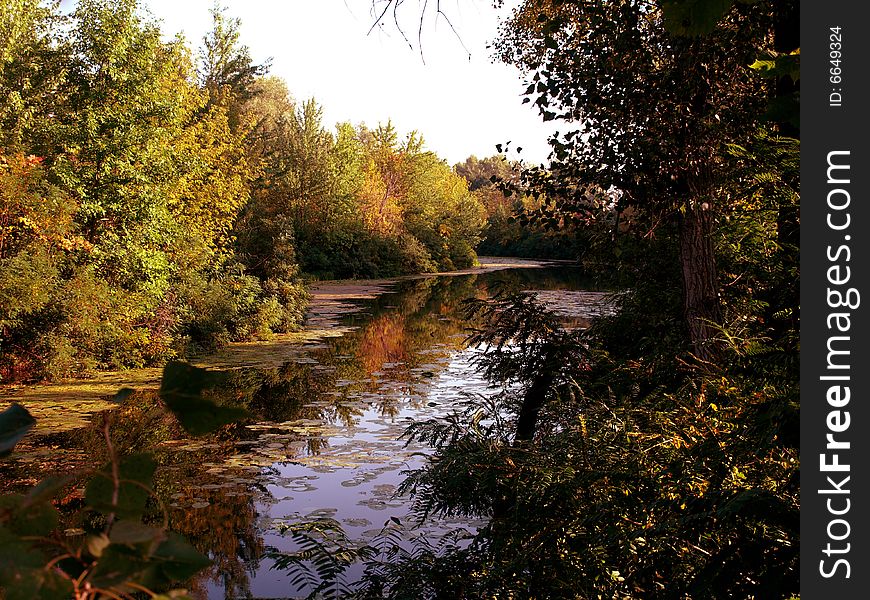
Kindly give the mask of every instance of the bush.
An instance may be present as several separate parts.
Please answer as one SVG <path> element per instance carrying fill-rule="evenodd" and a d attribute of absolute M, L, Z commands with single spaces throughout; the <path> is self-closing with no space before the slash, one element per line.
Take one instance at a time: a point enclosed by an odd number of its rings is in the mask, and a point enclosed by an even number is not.
<path fill-rule="evenodd" d="M 328 230 L 299 240 L 297 249 L 301 271 L 320 279 L 377 278 L 424 272 L 433 272 L 437 269 L 427 250 L 416 238 L 406 233 L 393 237 L 381 236 L 369 231 L 361 224 L 348 224 L 341 229 Z"/>

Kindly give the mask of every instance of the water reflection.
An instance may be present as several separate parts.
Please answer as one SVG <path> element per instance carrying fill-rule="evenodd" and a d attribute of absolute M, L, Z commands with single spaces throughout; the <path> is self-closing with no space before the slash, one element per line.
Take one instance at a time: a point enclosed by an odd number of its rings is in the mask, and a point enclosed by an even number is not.
<path fill-rule="evenodd" d="M 353 540 L 369 541 L 391 517 L 406 520 L 407 500 L 394 495 L 402 470 L 419 466 L 421 448 L 397 440 L 411 420 L 445 414 L 463 392 L 485 391 L 487 384 L 470 369 L 471 352 L 464 345 L 468 323 L 463 317 L 462 300 L 491 294 L 496 289 L 579 290 L 588 283 L 570 268 L 503 271 L 481 275 L 442 277 L 398 281 L 392 291 L 360 304 L 361 309 L 342 318 L 343 335 L 296 345 L 279 367 L 232 369 L 227 386 L 213 392 L 218 402 L 244 406 L 256 417 L 255 422 L 231 426 L 219 434 L 195 440 L 185 438 L 173 417 L 160 408 L 153 390 L 136 393 L 113 415 L 111 435 L 120 451 L 154 449 L 160 466 L 154 487 L 169 511 L 172 527 L 213 559 L 213 566 L 188 585 L 199 598 L 280 598 L 297 596 L 287 573 L 270 570 L 269 550 L 292 550 L 292 543 L 280 533 L 281 523 L 327 517 L 338 520 Z M 105 461 L 98 414 L 90 426 L 32 440 L 28 451 L 3 466 L 7 482 L 29 483 L 48 472 Z M 423 535 L 434 535 L 445 526 L 432 523 Z M 568 302 L 587 306 L 586 297 L 578 296 Z M 557 305 L 567 297 L 555 294 L 550 301 Z M 589 315 L 576 316 L 581 326 Z"/>

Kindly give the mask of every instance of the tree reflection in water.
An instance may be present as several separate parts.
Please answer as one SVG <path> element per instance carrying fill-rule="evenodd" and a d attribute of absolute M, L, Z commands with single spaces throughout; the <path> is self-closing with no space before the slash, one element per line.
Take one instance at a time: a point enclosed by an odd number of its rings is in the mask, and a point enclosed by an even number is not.
<path fill-rule="evenodd" d="M 462 303 L 466 298 L 485 296 L 495 288 L 577 289 L 583 284 L 566 277 L 566 269 L 509 270 L 477 276 L 434 277 L 399 281 L 393 291 L 366 302 L 363 312 L 348 315 L 342 322 L 353 329 L 342 336 L 304 345 L 278 369 L 239 368 L 230 372 L 227 385 L 210 393 L 218 403 L 245 406 L 255 417 L 256 423 L 230 425 L 218 434 L 192 440 L 185 437 L 172 416 L 161 407 L 154 391 L 138 391 L 115 411 L 111 436 L 119 452 L 155 450 L 159 466 L 155 481 L 155 492 L 170 510 L 172 528 L 213 559 L 213 566 L 187 585 L 201 597 L 245 598 L 263 594 L 258 581 L 274 577 L 263 557 L 270 544 L 290 544 L 278 535 L 276 521 L 313 514 L 334 514 L 363 537 L 389 517 L 401 514 L 402 502 L 389 499 L 410 454 L 397 439 L 409 417 L 430 416 L 440 408 L 429 398 L 434 386 L 449 386 L 437 398 L 456 397 L 466 382 L 442 381 L 444 372 L 464 346 L 468 323 L 463 316 Z M 97 416 L 90 427 L 34 440 L 29 458 L 3 467 L 10 486 L 75 466 L 102 464 L 105 457 Z M 73 461 L 45 460 L 52 446 L 66 448 Z M 265 595 L 282 597 L 293 593 L 286 579 L 280 588 L 269 588 Z"/>

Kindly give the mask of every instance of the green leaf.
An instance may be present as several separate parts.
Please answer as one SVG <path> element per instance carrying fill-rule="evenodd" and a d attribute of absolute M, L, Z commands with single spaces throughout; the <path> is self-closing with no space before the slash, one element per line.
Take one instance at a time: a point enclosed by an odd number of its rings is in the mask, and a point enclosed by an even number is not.
<path fill-rule="evenodd" d="M 146 525 L 136 521 L 128 520 L 122 520 L 115 523 L 112 528 L 109 535 L 109 540 L 114 544 L 130 545 L 129 546 L 145 543 L 150 544 L 154 542 L 161 541 L 166 538 L 166 533 L 163 528 Z"/>
<path fill-rule="evenodd" d="M 58 519 L 58 511 L 49 503 L 40 503 L 33 505 L 26 502 L 26 497 L 19 495 L 0 496 L 0 517 L 5 527 L 15 534 L 23 536 L 45 536 L 57 527 Z"/>
<path fill-rule="evenodd" d="M 19 535 L 15 534 L 4 526 L 0 526 L 0 584 L 8 584 L 10 580 L 9 576 L 15 568 L 41 567 L 45 564 L 45 559 L 41 552 L 35 549 L 28 543 L 20 539 Z"/>
<path fill-rule="evenodd" d="M 800 80 L 800 55 L 799 50 L 792 53 L 780 55 L 770 58 L 759 58 L 748 67 L 757 71 L 764 77 L 778 77 L 788 76 L 794 81 Z"/>
<path fill-rule="evenodd" d="M 14 447 L 27 433 L 34 425 L 36 421 L 24 407 L 14 402 L 12 405 L 0 413 L 0 456 L 4 456 L 10 452 Z"/>
<path fill-rule="evenodd" d="M 249 417 L 248 412 L 241 408 L 220 406 L 203 396 L 203 391 L 217 387 L 225 383 L 228 377 L 226 373 L 210 371 L 180 362 L 172 361 L 165 366 L 159 394 L 161 398 L 175 415 L 184 429 L 192 435 L 202 435 L 213 431 L 222 426 Z"/>
<path fill-rule="evenodd" d="M 734 0 L 670 0 L 662 3 L 662 11 L 665 27 L 668 32 L 675 35 L 694 36 L 706 35 L 712 32 L 721 18 L 727 13 L 734 4 Z"/>
<path fill-rule="evenodd" d="M 159 546 L 154 555 L 155 560 L 160 561 L 163 574 L 172 581 L 182 581 L 191 577 L 201 570 L 211 565 L 211 560 L 199 552 L 180 535 L 170 532 L 168 539 Z"/>
<path fill-rule="evenodd" d="M 72 586 L 69 580 L 65 579 L 58 573 L 45 570 L 46 557 L 17 535 L 5 527 L 0 527 L 0 586 L 3 590 L 5 600 L 68 600 L 72 595 Z"/>
<path fill-rule="evenodd" d="M 174 582 L 186 580 L 212 563 L 209 559 L 197 551 L 181 535 L 169 533 L 167 539 L 160 544 L 154 552 L 150 552 L 150 544 L 141 544 L 129 545 L 112 543 L 104 551 L 88 579 L 96 587 L 122 587 L 125 583 L 132 582 L 150 588 L 154 588 L 166 586 Z"/>
<path fill-rule="evenodd" d="M 109 588 L 129 582 L 138 583 L 147 587 L 157 582 L 154 576 L 157 567 L 149 560 L 147 553 L 138 547 L 133 548 L 123 545 L 109 544 L 103 551 L 95 566 L 87 578 L 94 587 Z"/>
<path fill-rule="evenodd" d="M 152 479 L 156 466 L 153 457 L 147 453 L 140 453 L 127 456 L 120 460 L 119 471 L 120 481 L 117 506 L 112 503 L 114 488 L 111 465 L 107 465 L 87 484 L 85 500 L 89 506 L 103 513 L 116 513 L 119 517 L 138 518 L 143 514 L 148 497 Z"/>
<path fill-rule="evenodd" d="M 37 568 L 29 568 L 15 567 L 6 575 L 11 582 L 6 585 L 4 600 L 69 600 L 73 594 L 72 582 L 53 570 L 48 571 L 41 567 Z"/>

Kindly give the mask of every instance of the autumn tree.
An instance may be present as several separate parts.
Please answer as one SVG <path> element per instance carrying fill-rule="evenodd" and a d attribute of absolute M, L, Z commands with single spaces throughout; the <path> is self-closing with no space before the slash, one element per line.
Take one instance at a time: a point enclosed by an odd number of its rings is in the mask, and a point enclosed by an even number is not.
<path fill-rule="evenodd" d="M 4 191 L 0 208 L 0 260 L 9 276 L 0 280 L 0 297 L 9 298 L 9 310 L 0 315 L 0 372 L 7 364 L 22 365 L 14 377 L 60 376 L 87 370 L 150 363 L 229 341 L 293 327 L 301 316 L 304 294 L 292 276 L 275 281 L 249 275 L 238 256 L 234 234 L 239 213 L 249 202 L 253 182 L 259 171 L 259 157 L 249 149 L 251 128 L 242 111 L 252 78 L 233 74 L 257 72 L 232 43 L 212 55 L 232 60 L 213 59 L 212 89 L 198 86 L 193 56 L 181 38 L 165 41 L 157 24 L 145 17 L 137 0 L 81 0 L 65 21 L 41 3 L 17 0 L 0 4 L 0 28 L 7 35 L 0 50 L 0 118 L 3 128 L 0 150 Z M 217 26 L 221 39 L 235 43 L 238 22 Z M 34 296 L 25 292 L 39 281 L 45 293 Z"/>
<path fill-rule="evenodd" d="M 466 180 L 455 173 L 447 164 L 432 153 L 424 152 L 410 156 L 407 193 L 402 202 L 405 225 L 408 231 L 423 243 L 438 266 L 445 270 L 472 266 L 476 258 L 474 249 L 477 245 L 484 222 L 485 209 L 477 196 L 470 192 Z"/>

